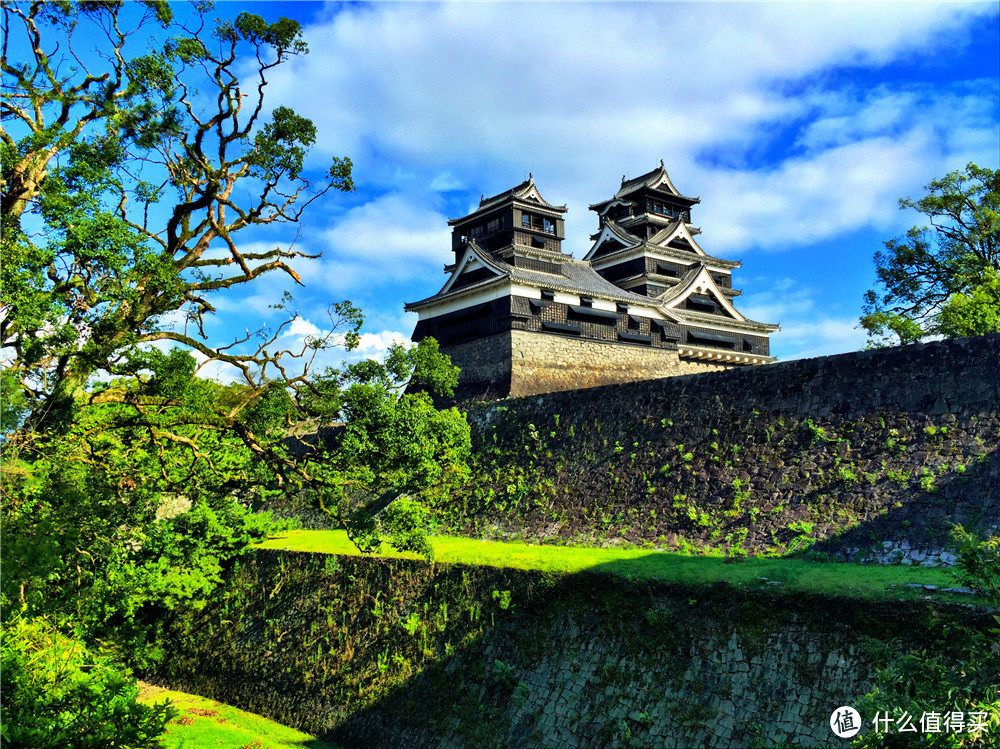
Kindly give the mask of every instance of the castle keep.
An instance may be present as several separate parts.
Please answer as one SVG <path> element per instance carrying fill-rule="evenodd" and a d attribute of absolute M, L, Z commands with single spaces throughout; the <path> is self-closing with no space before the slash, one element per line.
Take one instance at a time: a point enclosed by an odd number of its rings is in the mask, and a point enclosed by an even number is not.
<path fill-rule="evenodd" d="M 748 320 L 731 301 L 742 293 L 732 287 L 731 272 L 741 263 L 710 256 L 694 238 L 700 232 L 691 225 L 691 210 L 700 200 L 682 195 L 672 183 L 661 161 L 658 169 L 623 183 L 612 198 L 589 206 L 600 218 L 591 248 L 580 261 L 563 251 L 565 206 L 552 205 L 542 197 L 532 177 L 511 190 L 481 201 L 477 211 L 450 221 L 455 262 L 444 267 L 449 278 L 437 294 L 405 306 L 420 315 L 412 340 L 433 336 L 462 370 L 458 397 L 513 397 L 772 362 L 768 338 L 779 326 Z"/>

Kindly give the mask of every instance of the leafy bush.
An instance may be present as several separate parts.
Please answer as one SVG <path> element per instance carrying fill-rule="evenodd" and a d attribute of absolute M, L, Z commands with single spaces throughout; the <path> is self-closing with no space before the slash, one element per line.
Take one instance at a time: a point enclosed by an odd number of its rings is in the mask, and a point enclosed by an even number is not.
<path fill-rule="evenodd" d="M 37 749 L 105 749 L 112 746 L 121 749 L 144 749 L 156 747 L 167 722 L 178 714 L 167 702 L 151 706 L 138 704 L 138 687 L 130 675 L 113 666 L 107 658 L 91 652 L 81 643 L 62 634 L 45 619 L 17 617 L 5 624 L 2 646 L 2 709 L 0 713 L 0 733 L 4 746 L 22 746 Z"/>

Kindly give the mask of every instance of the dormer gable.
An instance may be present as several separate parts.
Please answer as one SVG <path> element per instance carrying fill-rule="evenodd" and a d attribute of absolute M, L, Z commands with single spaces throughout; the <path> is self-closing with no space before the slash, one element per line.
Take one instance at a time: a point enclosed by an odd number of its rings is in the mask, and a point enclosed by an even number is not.
<path fill-rule="evenodd" d="M 699 298 L 705 300 L 705 310 L 692 309 L 691 311 L 701 311 L 711 314 L 715 312 L 707 307 L 714 304 L 723 315 L 744 323 L 748 319 L 735 308 L 713 279 L 707 266 L 700 264 L 687 272 L 679 284 L 672 287 L 657 298 L 667 309 L 683 310 L 689 308 L 688 301 L 694 296 L 695 300 L 694 304 L 698 304 Z"/>
<path fill-rule="evenodd" d="M 478 283 L 486 279 L 504 275 L 490 259 L 487 253 L 481 251 L 475 243 L 471 241 L 464 245 L 459 261 L 454 265 L 451 275 L 437 295 L 442 295 L 474 283 Z"/>
<path fill-rule="evenodd" d="M 689 246 L 693 252 L 703 257 L 709 256 L 700 246 L 694 238 L 694 234 L 689 227 L 684 221 L 679 220 L 670 226 L 666 227 L 650 238 L 649 243 L 662 247 L 670 247 L 672 243 Z"/>
<path fill-rule="evenodd" d="M 596 257 L 623 249 L 638 246 L 643 240 L 621 227 L 615 222 L 608 219 L 594 238 L 594 244 L 582 260 L 588 261 Z"/>

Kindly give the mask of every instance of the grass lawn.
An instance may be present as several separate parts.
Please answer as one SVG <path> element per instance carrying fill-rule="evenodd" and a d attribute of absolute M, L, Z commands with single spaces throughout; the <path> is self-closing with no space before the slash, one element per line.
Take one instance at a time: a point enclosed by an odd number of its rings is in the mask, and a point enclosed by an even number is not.
<path fill-rule="evenodd" d="M 925 589 L 903 587 L 907 583 L 917 583 L 945 588 L 957 585 L 947 569 L 924 567 L 872 565 L 808 561 L 790 558 L 751 558 L 738 564 L 725 564 L 721 557 L 694 556 L 639 548 L 603 548 L 572 546 L 556 546 L 486 541 L 461 537 L 436 536 L 432 540 L 435 551 L 435 561 L 570 573 L 593 571 L 617 574 L 632 580 L 662 580 L 695 585 L 725 581 L 738 585 L 762 587 L 776 580 L 775 589 L 867 598 L 910 599 L 929 594 Z M 290 531 L 260 544 L 261 548 L 360 556 L 343 531 Z M 973 603 L 977 600 L 974 596 L 934 593 L 936 598 Z M 420 558 L 414 554 L 386 549 L 379 555 L 403 558 Z"/>
<path fill-rule="evenodd" d="M 262 717 L 203 697 L 162 688 L 140 682 L 140 702 L 151 704 L 168 699 L 182 714 L 168 724 L 166 733 L 161 740 L 161 746 L 165 749 L 338 749 L 334 745 Z"/>

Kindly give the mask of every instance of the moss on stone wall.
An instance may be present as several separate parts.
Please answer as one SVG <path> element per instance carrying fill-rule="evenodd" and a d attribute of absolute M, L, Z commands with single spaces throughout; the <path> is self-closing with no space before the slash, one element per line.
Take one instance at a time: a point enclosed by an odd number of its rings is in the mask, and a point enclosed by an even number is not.
<path fill-rule="evenodd" d="M 470 409 L 478 463 L 472 483 L 436 510 L 439 521 L 447 530 L 473 535 L 589 543 L 629 543 L 679 549 L 782 554 L 806 549 L 843 556 L 915 563 L 940 560 L 952 524 L 984 529 L 1000 526 L 1000 335 L 938 343 L 504 401 Z"/>
<path fill-rule="evenodd" d="M 702 588 L 631 582 L 599 571 L 568 576 L 400 560 L 341 558 L 282 552 L 255 552 L 229 579 L 228 592 L 202 611 L 179 611 L 161 627 L 160 640 L 172 657 L 155 677 L 166 683 L 233 704 L 332 740 L 343 746 L 417 747 L 730 746 L 755 736 L 764 744 L 830 745 L 829 714 L 835 707 L 855 701 L 867 691 L 878 659 L 902 649 L 918 650 L 930 643 L 929 610 L 922 603 L 878 603 L 740 589 L 725 584 Z M 959 607 L 956 615 L 985 628 L 978 613 Z"/>

